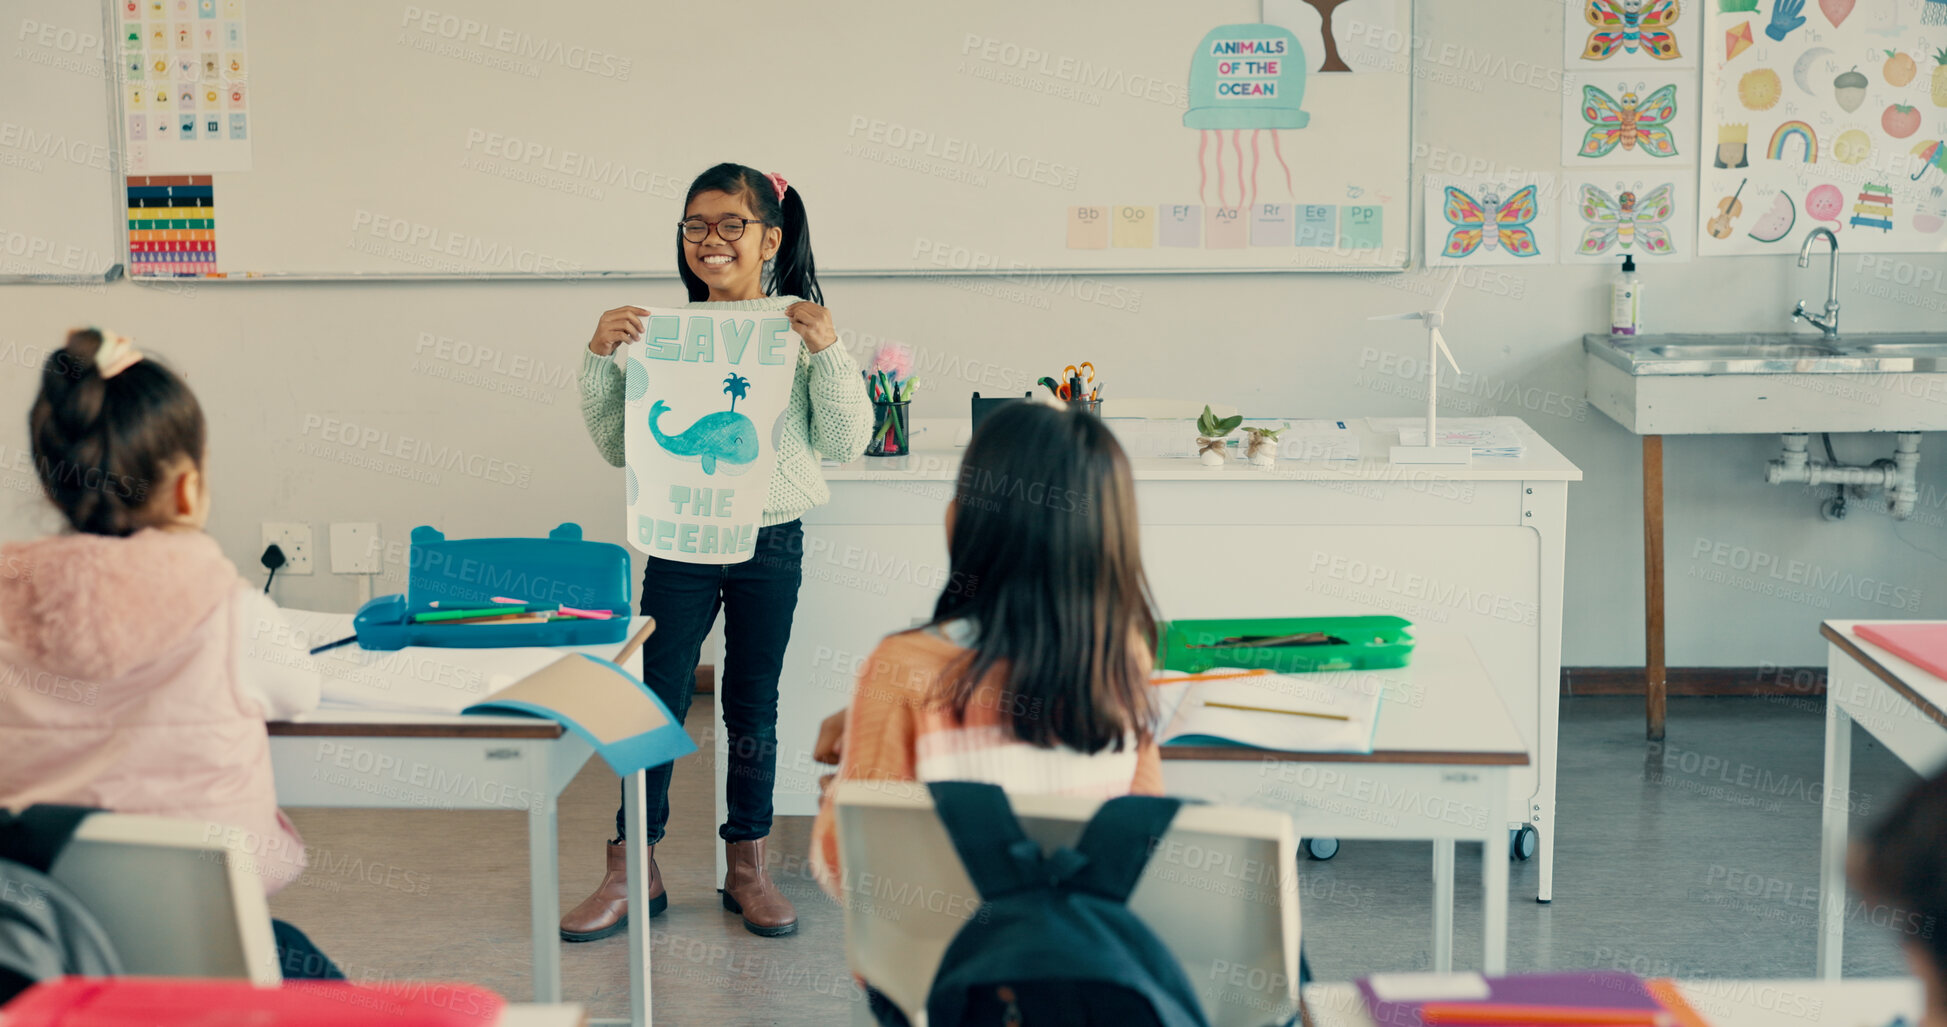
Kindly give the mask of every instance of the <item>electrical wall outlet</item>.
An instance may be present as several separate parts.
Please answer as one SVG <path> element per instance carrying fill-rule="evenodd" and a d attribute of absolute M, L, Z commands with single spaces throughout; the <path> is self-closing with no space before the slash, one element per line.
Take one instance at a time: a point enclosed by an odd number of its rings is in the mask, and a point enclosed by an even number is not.
<path fill-rule="evenodd" d="M 376 574 L 381 571 L 378 526 L 375 522 L 341 522 L 330 525 L 330 561 L 332 574 Z"/>
<path fill-rule="evenodd" d="M 280 575 L 308 575 L 313 573 L 313 538 L 311 525 L 303 522 L 262 522 L 262 545 L 266 548 L 274 543 L 281 549 L 286 559 L 286 565 L 276 573 Z"/>

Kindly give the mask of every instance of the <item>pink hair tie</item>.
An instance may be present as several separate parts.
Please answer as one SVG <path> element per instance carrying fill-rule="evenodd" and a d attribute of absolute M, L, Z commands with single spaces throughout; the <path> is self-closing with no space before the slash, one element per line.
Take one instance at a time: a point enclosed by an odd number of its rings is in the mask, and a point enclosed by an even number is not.
<path fill-rule="evenodd" d="M 97 351 L 95 361 L 98 372 L 103 379 L 110 379 L 142 360 L 144 355 L 134 346 L 131 338 L 99 329 L 95 329 L 102 337 L 102 342 Z"/>
<path fill-rule="evenodd" d="M 766 173 L 765 177 L 773 184 L 777 198 L 781 203 L 788 188 L 788 183 L 780 174 L 774 173 Z"/>

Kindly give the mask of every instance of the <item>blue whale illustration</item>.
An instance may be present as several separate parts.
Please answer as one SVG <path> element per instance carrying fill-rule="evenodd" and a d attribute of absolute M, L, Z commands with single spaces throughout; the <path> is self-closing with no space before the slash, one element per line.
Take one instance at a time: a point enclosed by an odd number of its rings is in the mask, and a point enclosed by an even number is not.
<path fill-rule="evenodd" d="M 659 416 L 670 408 L 664 401 L 656 400 L 649 413 L 648 423 L 655 441 L 667 452 L 677 457 L 698 459 L 705 474 L 715 474 L 719 464 L 743 465 L 751 463 L 758 454 L 758 433 L 753 422 L 743 414 L 727 411 L 708 413 L 677 435 L 666 434 L 658 425 Z"/>

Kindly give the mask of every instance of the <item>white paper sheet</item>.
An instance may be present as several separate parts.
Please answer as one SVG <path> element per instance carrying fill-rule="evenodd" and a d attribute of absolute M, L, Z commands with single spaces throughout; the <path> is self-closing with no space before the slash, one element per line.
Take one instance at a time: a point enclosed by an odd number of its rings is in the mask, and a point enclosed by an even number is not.
<path fill-rule="evenodd" d="M 294 666 L 313 665 L 322 676 L 321 708 L 455 714 L 559 658 L 562 651 L 546 648 L 504 648 L 474 649 L 411 647 L 394 651 L 363 650 L 355 642 L 312 656 L 307 650 L 352 635 L 352 615 L 298 610 L 284 611 L 294 630 L 290 639 L 266 639 L 252 646 L 252 656 Z"/>

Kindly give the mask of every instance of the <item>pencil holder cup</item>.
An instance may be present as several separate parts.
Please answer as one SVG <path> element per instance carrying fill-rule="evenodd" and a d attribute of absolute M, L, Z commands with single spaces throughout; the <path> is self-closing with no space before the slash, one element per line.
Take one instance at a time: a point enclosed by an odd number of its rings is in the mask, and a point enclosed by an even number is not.
<path fill-rule="evenodd" d="M 910 441 L 909 401 L 899 402 L 873 401 L 874 429 L 865 451 L 865 456 L 901 456 L 908 454 Z"/>
<path fill-rule="evenodd" d="M 1100 400 L 1091 400 L 1077 399 L 1066 401 L 1067 406 L 1072 410 L 1082 411 L 1100 417 L 1102 404 Z"/>

